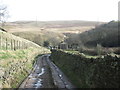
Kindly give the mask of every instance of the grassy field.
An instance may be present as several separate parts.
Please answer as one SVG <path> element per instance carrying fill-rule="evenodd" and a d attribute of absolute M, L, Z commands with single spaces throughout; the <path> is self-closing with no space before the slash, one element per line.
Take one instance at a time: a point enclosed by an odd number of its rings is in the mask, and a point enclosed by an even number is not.
<path fill-rule="evenodd" d="M 12 33 L 15 32 L 31 31 L 43 31 L 43 30 L 55 32 L 59 33 L 63 33 L 68 32 L 66 33 L 71 32 L 69 33 L 73 32 L 71 33 L 82 32 L 88 30 L 95 27 L 96 26 L 97 26 L 104 23 L 105 22 L 101 22 L 85 21 L 80 21 L 75 20 L 71 21 L 36 21 L 38 22 L 32 21 L 22 21 L 12 22 L 6 23 L 5 29 L 6 27 L 7 31 Z"/>
<path fill-rule="evenodd" d="M 49 41 L 49 42 L 51 46 L 55 46 L 59 44 L 62 41 L 67 38 L 66 33 L 74 33 L 76 34 L 84 32 L 92 29 L 96 26 L 105 23 L 103 22 L 84 21 L 80 21 L 75 20 L 71 21 L 45 21 L 47 22 L 43 21 L 36 21 L 38 22 L 32 21 L 22 21 L 12 22 L 6 23 L 6 24 L 4 28 L 10 33 L 14 33 L 13 34 L 21 37 L 32 41 L 40 45 L 43 45 L 44 41 Z"/>
<path fill-rule="evenodd" d="M 0 88 L 17 88 L 19 85 L 30 72 L 31 71 L 35 61 L 35 57 L 38 55 L 48 53 L 50 53 L 50 51 L 46 49 L 46 50 L 43 48 L 39 49 L 33 48 L 27 48 L 29 49 L 19 50 L 13 51 L 9 50 L 5 51 L 7 50 L 0 50 L 0 78 L 1 76 L 0 83 Z"/>
<path fill-rule="evenodd" d="M 25 31 L 27 32 L 14 32 L 13 34 L 17 36 L 19 36 L 26 39 L 34 42 L 38 44 L 39 45 L 43 45 L 44 41 L 49 41 L 50 45 L 54 45 L 54 46 L 58 44 L 59 42 L 60 44 L 60 41 L 64 40 L 64 35 L 62 34 L 57 33 L 48 31 L 41 31 L 43 32 L 39 31 L 34 32 L 30 31 Z"/>
<path fill-rule="evenodd" d="M 18 37 L 8 33 L 4 32 L 0 30 L 0 88 L 17 88 L 22 81 L 22 79 L 23 81 L 28 74 L 29 74 L 32 69 L 33 65 L 35 61 L 35 57 L 40 54 L 44 54 L 49 53 L 51 52 L 49 50 L 34 43 L 25 39 Z"/>

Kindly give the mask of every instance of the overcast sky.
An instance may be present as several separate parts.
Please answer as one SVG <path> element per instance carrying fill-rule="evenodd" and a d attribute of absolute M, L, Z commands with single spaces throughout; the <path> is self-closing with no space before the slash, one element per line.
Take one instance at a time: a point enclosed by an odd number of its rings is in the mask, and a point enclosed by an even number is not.
<path fill-rule="evenodd" d="M 45 21 L 62 20 L 79 20 L 96 21 L 105 21 L 118 20 L 118 1 L 120 0 L 0 0 L 0 3 L 4 3 L 4 4 L 8 5 L 8 9 L 10 17 L 8 20 L 11 21 L 28 20 L 32 20 Z"/>

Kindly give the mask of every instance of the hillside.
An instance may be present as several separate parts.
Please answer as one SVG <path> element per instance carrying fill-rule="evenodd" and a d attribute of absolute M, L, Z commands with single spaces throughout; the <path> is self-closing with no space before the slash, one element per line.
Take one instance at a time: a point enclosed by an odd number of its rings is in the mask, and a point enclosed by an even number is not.
<path fill-rule="evenodd" d="M 77 44 L 78 43 L 80 45 L 84 45 L 90 47 L 88 46 L 95 47 L 97 46 L 97 44 L 103 45 L 101 46 L 106 47 L 120 47 L 119 40 L 118 41 L 119 37 L 119 33 L 120 35 L 118 27 L 118 22 L 112 21 L 111 22 L 104 24 L 101 25 L 96 27 L 96 28 L 90 30 L 82 33 L 80 34 L 66 34 L 66 35 L 71 38 L 69 38 L 65 40 L 68 44 L 72 44 L 72 41 L 74 44 L 75 40 Z"/>
<path fill-rule="evenodd" d="M 54 62 L 53 66 L 55 64 L 60 68 L 73 84 L 79 88 L 98 88 L 102 87 L 107 88 L 119 87 L 118 74 L 119 70 L 117 69 L 119 68 L 118 61 L 120 59 L 118 54 L 120 54 L 119 51 L 119 45 L 118 40 L 119 35 L 117 27 L 118 27 L 118 22 L 113 21 L 111 22 L 96 26 L 95 24 L 95 28 L 83 30 L 81 32 L 80 27 L 84 27 L 84 25 L 79 26 L 73 24 L 67 26 L 67 24 L 59 26 L 59 32 L 57 32 L 58 30 L 58 26 L 52 26 L 52 24 L 50 28 L 48 24 L 47 29 L 37 26 L 38 23 L 23 22 L 16 22 L 15 21 L 16 25 L 12 23 L 6 26 L 5 28 L 9 28 L 8 33 L 0 30 L 0 64 L 1 62 L 0 69 L 0 88 L 15 88 L 19 86 L 20 84 L 27 76 L 33 68 L 34 65 L 36 69 L 36 74 L 34 75 L 38 74 L 37 78 L 37 80 L 43 71 L 42 70 L 41 64 L 45 69 L 45 65 L 47 65 L 48 64 L 43 61 L 48 61 L 50 56 L 50 59 Z M 46 40 L 50 45 L 55 46 L 60 45 L 59 43 L 64 40 L 64 41 L 63 45 L 68 45 L 72 47 L 67 50 L 61 50 L 51 49 L 51 56 L 48 54 L 45 53 L 50 53 L 50 51 L 42 46 Z M 35 65 L 37 54 L 40 59 L 41 63 L 39 63 L 41 70 Z M 112 49 L 117 47 L 117 50 L 115 52 L 111 51 L 109 53 L 107 52 L 109 47 L 112 47 Z M 63 75 L 57 73 L 56 75 L 63 81 Z M 43 75 L 46 81 L 44 82 L 41 79 L 42 83 L 44 83 L 51 81 L 51 80 L 46 79 L 46 75 Z M 35 79 L 35 77 L 30 74 L 30 77 L 28 76 L 29 80 L 30 80 L 34 78 Z M 28 84 L 29 86 L 32 85 L 32 86 L 37 84 L 38 82 L 33 82 L 32 84 Z M 73 30 L 71 29 L 76 29 L 76 31 L 70 32 Z M 66 81 L 64 84 L 67 86 Z M 90 23 L 88 27 L 92 25 Z M 70 30 L 65 28 L 71 28 Z M 59 79 L 55 80 L 59 82 Z M 78 30 L 75 28 L 79 28 L 79 30 Z M 42 54 L 46 54 L 42 56 L 41 57 Z M 74 51 L 74 49 L 76 50 L 78 51 Z M 57 71 L 58 73 L 58 69 L 56 69 Z M 32 76 L 33 78 L 30 78 Z M 78 33 L 75 32 L 77 31 Z M 9 33 L 14 33 L 12 34 Z M 24 37 L 22 38 L 19 37 Z"/>
<path fill-rule="evenodd" d="M 13 34 L 21 37 L 32 41 L 40 45 L 43 45 L 44 43 L 44 41 L 49 41 L 49 42 L 51 46 L 55 46 L 57 45 L 66 38 L 65 32 L 66 33 L 81 33 L 89 30 L 95 27 L 95 26 L 103 24 L 105 22 L 101 22 L 85 21 L 79 21 L 75 20 L 77 21 L 36 21 L 38 22 L 32 21 L 19 21 L 6 23 L 6 26 L 4 27 L 9 33 L 13 33 Z"/>
<path fill-rule="evenodd" d="M 43 46 L 44 42 L 47 41 L 48 41 L 51 46 L 55 46 L 59 44 L 60 42 L 64 40 L 64 35 L 62 34 L 57 33 L 49 31 L 37 31 L 35 32 L 31 31 L 28 31 L 24 32 L 18 32 L 12 33 L 15 35 L 26 39 L 34 42 L 38 44 L 39 45 Z"/>
<path fill-rule="evenodd" d="M 35 21 L 37 22 L 33 21 L 19 21 L 6 23 L 6 24 L 5 28 L 9 31 L 7 32 L 16 32 L 31 31 L 38 31 L 47 30 L 55 32 L 55 31 L 58 32 L 60 31 L 61 33 L 70 31 L 74 30 L 75 33 L 75 31 L 79 31 L 81 32 L 87 29 L 87 30 L 93 28 L 98 25 L 102 24 L 105 22 L 101 22 L 85 21 L 79 21 L 75 20 L 77 21 Z"/>
<path fill-rule="evenodd" d="M 119 39 L 120 33 L 119 34 L 120 29 L 118 29 L 118 22 L 117 22 L 111 21 L 113 22 L 110 22 L 107 24 L 102 25 L 98 27 L 96 27 L 96 28 L 89 31 L 81 34 L 79 35 L 83 43 L 86 45 L 97 46 L 95 45 L 100 44 L 105 47 L 120 47 Z"/>
<path fill-rule="evenodd" d="M 50 53 L 50 51 L 49 50 L 34 43 L 25 39 L 18 37 L 8 33 L 4 32 L 0 30 L 0 86 L 1 90 L 3 88 L 17 88 L 24 79 L 25 79 L 32 69 L 35 61 L 35 57 L 38 55 L 44 54 L 46 53 Z"/>

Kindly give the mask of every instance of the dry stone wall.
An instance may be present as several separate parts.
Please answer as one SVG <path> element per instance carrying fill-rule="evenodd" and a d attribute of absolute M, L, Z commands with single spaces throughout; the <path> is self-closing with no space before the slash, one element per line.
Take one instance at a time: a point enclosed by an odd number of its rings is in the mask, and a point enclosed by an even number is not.
<path fill-rule="evenodd" d="M 60 68 L 67 76 L 73 83 L 75 85 L 80 88 L 119 88 L 120 86 L 120 68 L 120 57 L 115 55 L 115 56 L 110 55 L 106 55 L 101 57 L 93 58 L 87 58 L 81 54 L 79 55 L 69 53 L 59 50 L 52 50 L 51 56 L 51 60 L 58 66 L 60 67 Z"/>

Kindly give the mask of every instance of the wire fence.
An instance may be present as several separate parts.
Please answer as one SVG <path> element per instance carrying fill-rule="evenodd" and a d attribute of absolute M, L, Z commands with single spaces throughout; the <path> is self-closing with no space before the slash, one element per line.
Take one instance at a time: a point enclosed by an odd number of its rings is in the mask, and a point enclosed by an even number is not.
<path fill-rule="evenodd" d="M 15 50 L 22 49 L 26 49 L 30 47 L 32 47 L 39 48 L 40 46 L 28 40 L 15 36 L 9 33 L 4 32 L 0 30 L 0 50 Z"/>

